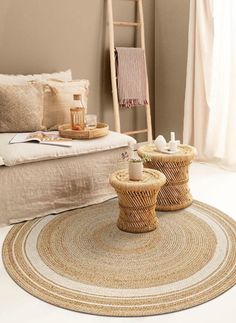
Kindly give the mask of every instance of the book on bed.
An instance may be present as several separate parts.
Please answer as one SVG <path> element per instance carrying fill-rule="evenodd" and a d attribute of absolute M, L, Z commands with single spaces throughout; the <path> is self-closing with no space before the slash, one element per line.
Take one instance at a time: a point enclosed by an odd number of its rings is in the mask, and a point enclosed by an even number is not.
<path fill-rule="evenodd" d="M 12 144 L 22 143 L 31 142 L 37 142 L 41 144 L 54 145 L 58 146 L 71 147 L 72 145 L 72 139 L 67 138 L 63 138 L 58 135 L 58 132 L 50 132 L 36 131 L 38 132 L 28 133 L 19 133 L 17 134 L 11 139 L 9 143 Z"/>

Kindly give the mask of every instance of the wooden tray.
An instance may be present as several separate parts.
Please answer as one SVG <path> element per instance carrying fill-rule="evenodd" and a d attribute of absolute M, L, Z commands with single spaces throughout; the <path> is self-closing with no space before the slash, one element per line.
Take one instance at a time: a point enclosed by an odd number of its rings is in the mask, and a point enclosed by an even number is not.
<path fill-rule="evenodd" d="M 83 130 L 79 131 L 73 130 L 71 129 L 71 125 L 69 124 L 60 125 L 58 128 L 60 136 L 65 138 L 78 139 L 90 139 L 102 137 L 107 135 L 109 130 L 109 128 L 108 124 L 104 123 L 97 123 L 97 128 L 89 130 Z"/>

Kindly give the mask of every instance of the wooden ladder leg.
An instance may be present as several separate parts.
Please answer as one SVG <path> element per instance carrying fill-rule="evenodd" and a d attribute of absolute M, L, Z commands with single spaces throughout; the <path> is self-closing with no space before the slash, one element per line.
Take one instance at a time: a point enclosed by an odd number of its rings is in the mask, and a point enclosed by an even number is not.
<path fill-rule="evenodd" d="M 148 143 L 152 143 L 153 138 L 152 133 L 151 111 L 150 105 L 149 86 L 148 81 L 147 66 L 147 62 L 146 65 L 146 87 L 147 99 L 148 103 L 146 106 L 146 114 L 147 130 L 148 128 L 147 135 Z M 144 51 L 145 59 L 145 63 L 146 61 L 146 57 L 145 38 L 144 22 L 143 5 L 142 0 L 138 0 L 138 10 L 140 19 L 141 27 L 141 47 Z"/>
<path fill-rule="evenodd" d="M 111 78 L 112 85 L 113 105 L 114 111 L 115 127 L 115 131 L 117 132 L 121 132 L 120 119 L 120 115 L 118 97 L 117 91 L 116 72 L 115 60 L 115 56 L 114 49 L 115 51 L 114 38 L 114 27 L 113 22 L 114 24 L 113 15 L 112 0 L 107 0 L 108 13 L 109 25 L 109 33 L 110 53 L 110 58 Z"/>

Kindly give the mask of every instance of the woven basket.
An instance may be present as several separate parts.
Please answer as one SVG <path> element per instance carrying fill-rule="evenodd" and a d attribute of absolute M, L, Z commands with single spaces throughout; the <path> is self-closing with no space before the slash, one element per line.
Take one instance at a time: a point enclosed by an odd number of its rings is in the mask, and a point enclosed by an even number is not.
<path fill-rule="evenodd" d="M 135 181 L 129 180 L 128 169 L 123 169 L 112 174 L 109 179 L 111 184 L 115 189 L 118 195 L 119 205 L 120 211 L 117 223 L 118 228 L 123 231 L 135 233 L 139 233 L 152 231 L 156 229 L 158 222 L 155 211 L 156 205 L 157 195 L 161 187 L 165 183 L 166 179 L 162 173 L 151 169 L 144 169 L 143 174 L 143 179 L 139 181 Z"/>
<path fill-rule="evenodd" d="M 170 211 L 175 210 L 182 209 L 188 206 L 192 203 L 192 196 L 189 189 L 188 185 L 189 177 L 189 172 L 188 168 L 190 164 L 194 158 L 196 154 L 196 150 L 194 147 L 187 145 L 179 145 L 178 152 L 172 155 L 165 154 L 157 151 L 154 145 L 146 145 L 138 148 L 138 155 L 141 157 L 145 155 L 149 156 L 152 159 L 144 164 L 144 166 L 153 169 L 155 169 L 163 173 L 166 177 L 166 183 L 161 189 L 158 195 L 157 200 L 157 209 L 163 211 Z"/>
<path fill-rule="evenodd" d="M 104 123 L 97 123 L 97 127 L 94 129 L 82 130 L 80 131 L 72 130 L 70 124 L 67 124 L 61 125 L 58 127 L 60 136 L 65 138 L 78 139 L 92 139 L 102 137 L 107 135 L 109 131 L 109 127 L 108 124 Z"/>

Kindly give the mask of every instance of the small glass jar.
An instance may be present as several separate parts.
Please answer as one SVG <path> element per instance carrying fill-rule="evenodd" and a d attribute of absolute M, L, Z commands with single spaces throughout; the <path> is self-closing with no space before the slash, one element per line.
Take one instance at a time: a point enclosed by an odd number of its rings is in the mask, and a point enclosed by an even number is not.
<path fill-rule="evenodd" d="M 72 130 L 75 130 L 80 131 L 85 129 L 85 109 L 81 101 L 81 96 L 80 94 L 76 94 L 73 96 L 74 102 L 74 107 L 72 108 L 70 108 L 71 118 L 71 126 Z"/>
<path fill-rule="evenodd" d="M 97 116 L 94 114 L 87 114 L 86 116 L 85 114 L 85 119 L 86 129 L 91 130 L 96 128 L 97 126 Z"/>

